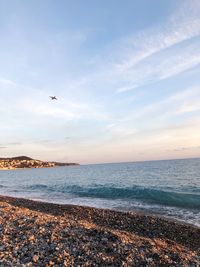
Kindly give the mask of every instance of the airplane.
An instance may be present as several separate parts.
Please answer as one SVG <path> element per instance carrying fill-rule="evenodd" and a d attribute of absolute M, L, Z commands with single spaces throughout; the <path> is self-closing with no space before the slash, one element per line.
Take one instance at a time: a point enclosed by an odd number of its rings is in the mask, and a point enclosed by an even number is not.
<path fill-rule="evenodd" d="M 48 96 L 52 99 L 50 100 L 58 100 L 56 96 Z"/>

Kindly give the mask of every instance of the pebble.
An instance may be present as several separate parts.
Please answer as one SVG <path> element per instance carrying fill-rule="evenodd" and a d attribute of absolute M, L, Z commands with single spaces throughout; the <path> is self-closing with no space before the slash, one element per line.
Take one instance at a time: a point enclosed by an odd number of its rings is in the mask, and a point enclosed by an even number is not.
<path fill-rule="evenodd" d="M 33 262 L 37 262 L 39 258 L 39 256 L 38 255 L 34 255 L 32 259 L 33 259 Z"/>
<path fill-rule="evenodd" d="M 200 229 L 182 225 L 158 218 L 136 214 L 119 212 L 74 206 L 64 206 L 18 199 L 2 197 L 0 195 L 0 205 L 1 209 L 0 224 L 0 266 L 32 267 L 47 267 L 78 266 L 82 267 L 91 266 L 109 266 L 118 267 L 123 266 L 127 267 L 132 266 L 148 267 L 163 266 L 197 266 L 200 258 L 200 242 L 199 238 L 200 234 Z"/>

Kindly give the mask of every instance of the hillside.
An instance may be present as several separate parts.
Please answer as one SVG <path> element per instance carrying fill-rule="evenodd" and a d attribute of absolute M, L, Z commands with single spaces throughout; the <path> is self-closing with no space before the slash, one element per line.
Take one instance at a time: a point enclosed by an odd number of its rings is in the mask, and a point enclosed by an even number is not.
<path fill-rule="evenodd" d="M 78 165 L 80 164 L 74 163 L 68 163 L 52 162 L 44 161 L 33 159 L 29 157 L 25 156 L 16 156 L 18 157 L 4 158 L 0 158 L 0 170 L 3 169 L 12 169 L 31 168 L 45 168 L 61 166 L 69 166 Z"/>

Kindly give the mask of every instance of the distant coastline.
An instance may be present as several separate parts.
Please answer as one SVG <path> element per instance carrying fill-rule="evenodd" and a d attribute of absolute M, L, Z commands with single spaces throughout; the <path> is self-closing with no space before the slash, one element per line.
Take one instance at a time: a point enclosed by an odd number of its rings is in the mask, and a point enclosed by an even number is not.
<path fill-rule="evenodd" d="M 69 163 L 51 162 L 34 159 L 26 156 L 17 156 L 19 157 L 4 158 L 0 158 L 0 170 L 13 170 L 17 169 L 34 168 L 50 168 L 62 166 L 73 166 L 80 165 L 77 163 Z"/>

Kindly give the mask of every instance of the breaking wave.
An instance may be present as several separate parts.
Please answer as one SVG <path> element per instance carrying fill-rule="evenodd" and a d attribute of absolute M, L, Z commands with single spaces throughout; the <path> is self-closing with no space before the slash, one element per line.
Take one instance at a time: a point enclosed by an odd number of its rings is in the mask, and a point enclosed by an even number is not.
<path fill-rule="evenodd" d="M 192 193 L 178 192 L 167 190 L 167 191 L 151 188 L 142 187 L 138 186 L 126 187 L 119 188 L 121 187 L 102 186 L 88 187 L 73 185 L 72 186 L 66 185 L 52 185 L 50 186 L 42 184 L 37 184 L 29 186 L 25 188 L 32 191 L 38 190 L 41 191 L 50 192 L 67 193 L 77 197 L 101 198 L 106 199 L 111 199 L 138 200 L 146 202 L 151 203 L 162 205 L 178 207 L 187 208 L 200 209 L 200 194 L 196 193 Z"/>

